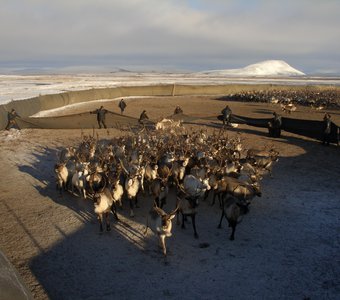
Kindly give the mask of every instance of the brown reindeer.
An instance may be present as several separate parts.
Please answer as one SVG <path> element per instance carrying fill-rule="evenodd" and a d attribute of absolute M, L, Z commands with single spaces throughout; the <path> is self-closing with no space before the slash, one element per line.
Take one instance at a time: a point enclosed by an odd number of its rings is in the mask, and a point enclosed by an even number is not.
<path fill-rule="evenodd" d="M 241 222 L 242 218 L 242 216 L 248 212 L 248 207 L 249 203 L 247 203 L 240 201 L 236 198 L 231 196 L 228 196 L 223 202 L 221 218 L 220 217 L 220 222 L 218 226 L 220 229 L 224 215 L 227 220 L 229 225 L 232 229 L 232 232 L 230 236 L 230 240 L 234 240 L 235 237 L 234 237 L 237 224 Z"/>
<path fill-rule="evenodd" d="M 173 234 L 171 233 L 172 227 L 172 221 L 175 216 L 178 209 L 178 207 L 177 206 L 175 210 L 168 214 L 163 211 L 165 210 L 163 210 L 156 205 L 154 205 L 152 209 L 150 211 L 147 218 L 145 232 L 144 230 L 144 235 L 148 234 L 147 233 L 148 228 L 149 228 L 158 236 L 160 248 L 161 246 L 163 253 L 164 256 L 168 255 L 167 254 L 167 252 L 165 240 L 166 237 L 169 237 Z"/>

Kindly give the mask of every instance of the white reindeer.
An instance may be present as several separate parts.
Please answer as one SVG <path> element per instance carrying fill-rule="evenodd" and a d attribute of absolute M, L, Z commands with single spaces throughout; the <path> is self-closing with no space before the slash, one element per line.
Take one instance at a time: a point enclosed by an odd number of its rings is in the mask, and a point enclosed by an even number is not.
<path fill-rule="evenodd" d="M 171 119 L 167 119 L 165 118 L 158 122 L 157 122 L 155 127 L 157 131 L 158 130 L 173 129 L 181 126 L 181 120 L 175 121 Z"/>
<path fill-rule="evenodd" d="M 74 187 L 78 190 L 79 194 L 85 199 L 86 199 L 86 185 L 87 179 L 86 179 L 89 173 L 89 168 L 88 170 L 89 164 L 90 163 L 83 163 L 82 166 L 81 170 L 76 171 L 76 173 L 72 176 L 72 180 L 71 189 L 73 194 L 74 192 Z"/>

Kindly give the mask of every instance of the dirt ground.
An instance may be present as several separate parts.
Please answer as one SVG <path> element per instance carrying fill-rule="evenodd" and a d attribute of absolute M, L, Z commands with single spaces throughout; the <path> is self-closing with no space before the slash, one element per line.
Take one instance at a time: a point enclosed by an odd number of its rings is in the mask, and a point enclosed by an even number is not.
<path fill-rule="evenodd" d="M 210 207 L 211 197 L 205 202 L 201 201 L 196 223 L 200 239 L 195 239 L 190 223 L 185 230 L 174 224 L 173 236 L 167 239 L 168 255 L 166 263 L 157 246 L 156 237 L 150 233 L 144 238 L 143 233 L 146 215 L 152 204 L 150 197 L 140 196 L 141 209 L 136 210 L 134 219 L 130 219 L 127 200 L 119 212 L 121 221 L 117 223 L 112 217 L 113 231 L 100 234 L 91 201 L 78 198 L 70 193 L 60 196 L 55 188 L 53 167 L 57 159 L 56 153 L 61 147 L 75 145 L 80 142 L 80 130 L 57 130 L 27 129 L 20 131 L 0 132 L 1 149 L 0 202 L 0 248 L 16 267 L 36 299 L 340 299 L 340 293 L 340 149 L 334 145 L 327 147 L 316 141 L 286 132 L 278 139 L 269 138 L 265 129 L 242 125 L 227 132 L 231 136 L 240 135 L 245 148 L 274 145 L 280 151 L 280 158 L 273 171 L 273 178 L 265 177 L 262 181 L 262 197 L 254 199 L 249 212 L 237 228 L 234 242 L 229 240 L 230 231 L 225 220 L 221 229 L 217 229 L 220 213 L 218 206 Z M 178 103 L 187 115 L 204 116 L 216 116 L 226 104 L 215 97 L 190 96 L 134 99 L 127 99 L 127 115 L 137 117 L 144 108 L 152 120 L 171 114 Z M 235 114 L 261 118 L 271 115 L 272 111 L 279 111 L 279 107 L 268 104 L 227 102 Z M 291 117 L 321 120 L 324 113 L 299 106 Z M 210 132 L 221 129 L 219 120 L 201 120 L 185 125 L 193 128 L 204 127 Z M 92 110 L 98 107 L 98 103 L 91 103 L 66 112 L 71 113 Z M 102 138 L 110 138 L 122 133 L 114 129 L 97 131 Z M 164 210 L 170 211 L 175 207 L 173 192 Z M 340 111 L 329 111 L 335 123 L 340 124 Z M 104 102 L 105 108 L 118 112 L 117 103 Z M 93 134 L 91 129 L 84 134 Z"/>

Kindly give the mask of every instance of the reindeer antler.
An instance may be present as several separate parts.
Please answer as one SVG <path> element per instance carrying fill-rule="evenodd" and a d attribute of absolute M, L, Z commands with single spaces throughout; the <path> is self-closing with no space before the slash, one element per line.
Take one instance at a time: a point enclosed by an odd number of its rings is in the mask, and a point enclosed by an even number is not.
<path fill-rule="evenodd" d="M 165 211 L 160 208 L 160 206 L 159 208 L 155 202 L 154 203 L 153 209 L 157 212 L 158 215 L 163 216 L 167 214 L 164 212 Z"/>

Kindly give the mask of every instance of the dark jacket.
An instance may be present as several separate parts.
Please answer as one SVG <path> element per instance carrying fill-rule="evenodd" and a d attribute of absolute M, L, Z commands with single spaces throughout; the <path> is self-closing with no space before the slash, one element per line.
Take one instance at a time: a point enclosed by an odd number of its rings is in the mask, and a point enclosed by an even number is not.
<path fill-rule="evenodd" d="M 232 112 L 230 108 L 228 107 L 230 106 L 226 106 L 221 112 L 222 113 L 224 118 L 227 118 Z"/>
<path fill-rule="evenodd" d="M 327 135 L 331 133 L 331 123 L 332 123 L 330 118 L 325 118 L 324 121 L 324 127 L 323 125 L 324 134 L 328 134 Z"/>
<path fill-rule="evenodd" d="M 12 121 L 16 119 L 18 117 L 20 117 L 15 110 L 12 110 L 10 113 L 9 111 L 7 115 L 8 121 Z"/>
<path fill-rule="evenodd" d="M 271 122 L 272 122 L 272 127 L 276 129 L 277 129 L 281 128 L 282 124 L 282 117 L 278 115 L 274 117 Z"/>
<path fill-rule="evenodd" d="M 97 116 L 97 121 L 103 121 L 105 120 L 105 116 L 108 111 L 107 110 L 103 108 L 100 108 L 90 113 L 95 113 Z"/>
<path fill-rule="evenodd" d="M 146 113 L 146 111 L 143 111 L 140 116 L 139 121 L 143 121 L 144 120 L 149 119 Z"/>
<path fill-rule="evenodd" d="M 126 104 L 124 100 L 121 100 L 119 103 L 119 108 L 123 111 L 124 111 L 127 105 Z"/>
<path fill-rule="evenodd" d="M 183 113 L 183 111 L 178 105 L 175 109 L 174 114 L 178 114 Z"/>

